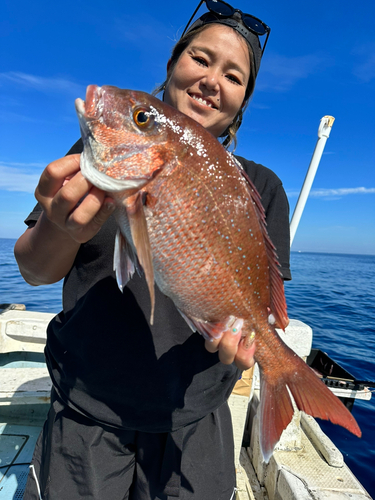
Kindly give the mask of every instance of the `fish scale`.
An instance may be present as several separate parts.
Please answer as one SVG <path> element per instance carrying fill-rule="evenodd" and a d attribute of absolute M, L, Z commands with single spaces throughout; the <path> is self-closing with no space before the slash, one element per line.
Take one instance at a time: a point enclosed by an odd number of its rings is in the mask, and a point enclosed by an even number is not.
<path fill-rule="evenodd" d="M 237 168 L 233 161 L 225 165 L 228 171 L 213 172 L 214 169 L 205 169 L 195 163 L 186 167 L 176 168 L 165 183 L 150 183 L 147 187 L 147 192 L 158 200 L 152 211 L 153 217 L 146 217 L 149 230 L 154 263 L 156 281 L 163 292 L 172 298 L 178 307 L 187 315 L 193 315 L 207 321 L 213 320 L 220 321 L 234 313 L 242 317 L 248 317 L 259 303 L 263 301 L 263 312 L 269 302 L 269 291 L 264 287 L 265 293 L 259 294 L 261 278 L 268 278 L 267 273 L 258 271 L 264 267 L 260 261 L 267 259 L 264 250 L 260 248 L 258 253 L 254 254 L 231 250 L 250 246 L 254 236 L 250 236 L 248 219 L 239 216 L 254 209 L 252 202 L 246 197 L 248 188 L 244 180 L 241 186 L 237 186 L 241 203 L 234 210 L 232 198 L 224 191 L 223 177 L 234 178 L 232 171 Z M 191 208 L 183 213 L 179 225 L 174 225 L 173 221 L 177 214 L 171 208 L 178 199 L 178 206 Z M 213 252 L 211 247 L 215 234 L 220 236 L 218 245 Z M 228 210 L 236 219 L 236 225 L 227 220 Z M 173 254 L 165 252 L 166 240 L 173 248 Z M 256 293 L 248 296 L 248 286 L 253 286 Z M 205 183 L 208 170 L 211 183 Z M 235 303 L 230 302 L 230 297 L 236 297 Z M 162 284 L 158 274 L 164 275 Z M 200 220 L 198 223 L 195 212 L 199 214 Z M 186 188 L 186 178 L 191 183 Z M 168 188 L 173 183 L 173 192 Z M 181 271 L 175 270 L 179 264 Z M 236 273 L 231 272 L 234 266 Z"/>
<path fill-rule="evenodd" d="M 116 201 L 116 216 L 120 230 L 117 234 L 114 259 L 117 278 L 121 291 L 134 270 L 135 253 L 144 271 L 152 303 L 151 326 L 154 307 L 154 280 L 163 293 L 171 298 L 190 326 L 206 337 L 224 335 L 236 319 L 243 321 L 242 338 L 237 347 L 237 353 L 243 353 L 254 341 L 256 349 L 254 356 L 259 365 L 261 378 L 260 415 L 260 445 L 264 459 L 268 461 L 282 432 L 293 416 L 292 395 L 297 407 L 313 416 L 330 420 L 360 437 L 361 432 L 353 416 L 313 372 L 278 336 L 275 327 L 285 328 L 288 323 L 284 291 L 273 246 L 267 234 L 264 213 L 259 194 L 235 160 L 210 133 L 193 120 L 148 94 L 109 86 L 99 87 L 92 85 L 87 88 L 86 103 L 77 98 L 76 105 L 84 147 L 80 162 L 82 174 L 94 185 L 106 192 Z M 275 317 L 275 325 L 268 323 L 269 311 Z"/>

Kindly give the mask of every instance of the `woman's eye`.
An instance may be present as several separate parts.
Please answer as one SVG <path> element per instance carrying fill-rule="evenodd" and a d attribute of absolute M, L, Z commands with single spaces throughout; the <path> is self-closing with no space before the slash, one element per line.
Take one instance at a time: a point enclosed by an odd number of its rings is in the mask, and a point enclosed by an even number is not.
<path fill-rule="evenodd" d="M 207 66 L 207 65 L 206 61 L 203 58 L 195 56 L 193 58 L 194 62 L 195 61 L 199 64 L 203 66 Z"/>
<path fill-rule="evenodd" d="M 227 79 L 236 84 L 241 85 L 241 81 L 236 76 L 232 75 L 227 75 Z"/>

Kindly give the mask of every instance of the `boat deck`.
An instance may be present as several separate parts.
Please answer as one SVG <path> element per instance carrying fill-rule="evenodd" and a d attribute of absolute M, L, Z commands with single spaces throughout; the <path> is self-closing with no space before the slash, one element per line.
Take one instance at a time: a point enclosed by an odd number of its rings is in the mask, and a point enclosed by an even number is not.
<path fill-rule="evenodd" d="M 322 431 L 314 419 L 297 411 L 292 421 L 284 432 L 268 465 L 263 462 L 259 447 L 259 429 L 257 415 L 257 407 L 259 403 L 259 371 L 255 370 L 254 375 L 249 381 L 243 380 L 239 391 L 232 394 L 229 400 L 232 415 L 235 444 L 235 462 L 237 473 L 237 487 L 236 500 L 363 500 L 371 498 L 346 465 L 341 453 Z M 0 500 L 22 499 L 34 447 L 48 411 L 51 382 L 44 362 L 43 351 L 46 338 L 46 326 L 54 314 L 29 312 L 20 307 L 0 312 L 0 371 L 1 375 L 0 398 Z M 311 351 L 312 329 L 300 321 L 292 320 L 285 333 L 279 332 L 285 342 L 305 359 Z"/>
<path fill-rule="evenodd" d="M 1 443 L 0 450 L 0 498 L 6 500 L 14 499 L 15 500 L 22 499 L 29 471 L 29 467 L 36 442 L 42 428 L 42 424 L 38 425 L 32 425 L 5 423 L 0 423 L 0 439 Z"/>

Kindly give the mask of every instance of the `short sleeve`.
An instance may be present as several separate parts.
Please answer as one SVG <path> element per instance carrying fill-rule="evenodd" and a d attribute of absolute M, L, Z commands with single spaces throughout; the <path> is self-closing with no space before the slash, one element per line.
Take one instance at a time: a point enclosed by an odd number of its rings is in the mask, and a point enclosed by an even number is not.
<path fill-rule="evenodd" d="M 42 212 L 42 208 L 41 207 L 38 202 L 38 204 L 36 204 L 32 211 L 24 221 L 24 222 L 27 226 L 31 227 L 36 223 L 40 216 Z"/>

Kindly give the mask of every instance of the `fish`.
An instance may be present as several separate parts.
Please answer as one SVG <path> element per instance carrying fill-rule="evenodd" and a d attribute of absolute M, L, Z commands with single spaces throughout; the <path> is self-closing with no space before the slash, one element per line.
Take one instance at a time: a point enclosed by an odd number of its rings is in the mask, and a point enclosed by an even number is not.
<path fill-rule="evenodd" d="M 148 93 L 109 86 L 88 85 L 85 100 L 76 99 L 75 104 L 84 145 L 79 165 L 83 176 L 114 199 L 117 230 L 114 257 L 114 267 L 119 288 L 123 288 L 136 270 L 145 274 L 152 306 L 151 324 L 155 305 L 154 284 L 171 299 L 191 328 L 208 339 L 217 338 L 229 328 L 241 327 L 242 341 L 248 346 L 255 342 L 255 359 L 260 369 L 260 447 L 264 460 L 268 462 L 283 431 L 292 419 L 294 411 L 289 391 L 298 409 L 311 415 L 340 425 L 360 438 L 361 431 L 353 416 L 332 392 L 325 386 L 302 359 L 284 343 L 275 328 L 285 328 L 289 322 L 283 284 L 274 247 L 267 233 L 265 215 L 258 192 L 232 154 L 227 151 L 213 135 L 192 119 Z"/>

